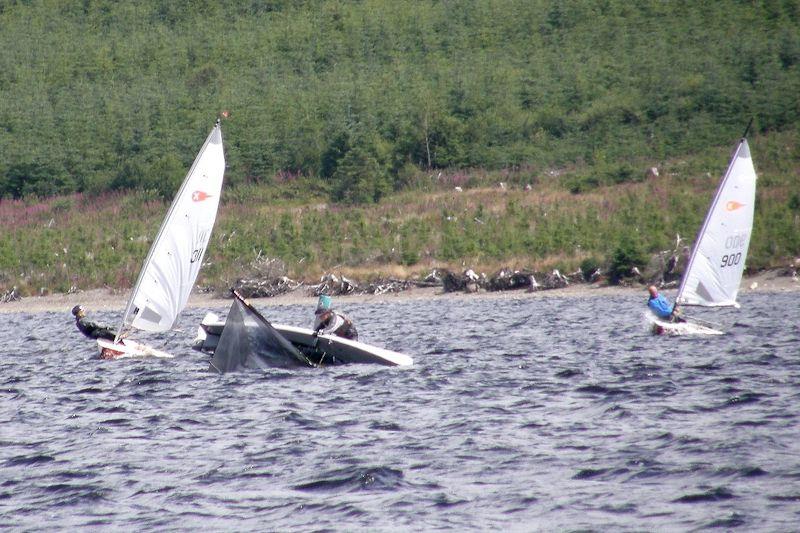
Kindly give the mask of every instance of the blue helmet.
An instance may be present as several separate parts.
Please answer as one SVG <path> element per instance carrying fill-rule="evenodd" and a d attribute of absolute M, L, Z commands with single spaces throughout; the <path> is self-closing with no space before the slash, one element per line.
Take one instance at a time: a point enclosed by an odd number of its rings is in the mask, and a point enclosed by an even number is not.
<path fill-rule="evenodd" d="M 315 313 L 315 314 L 319 314 L 323 312 L 331 309 L 332 303 L 331 297 L 327 295 L 320 295 Z"/>

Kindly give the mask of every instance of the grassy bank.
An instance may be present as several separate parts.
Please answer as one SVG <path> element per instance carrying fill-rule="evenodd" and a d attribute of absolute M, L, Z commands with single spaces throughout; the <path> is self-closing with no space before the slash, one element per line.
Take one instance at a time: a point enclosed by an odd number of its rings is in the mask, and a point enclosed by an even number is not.
<path fill-rule="evenodd" d="M 221 210 L 198 284 L 225 290 L 237 279 L 257 273 L 254 263 L 269 257 L 281 260 L 289 277 L 313 281 L 326 272 L 338 272 L 359 280 L 388 275 L 407 277 L 438 267 L 457 269 L 468 267 L 489 273 L 501 267 L 574 270 L 587 258 L 607 267 L 618 249 L 627 248 L 646 255 L 673 248 L 677 233 L 690 245 L 730 156 L 733 140 L 705 151 L 664 161 L 630 160 L 624 164 L 633 172 L 624 183 L 615 183 L 615 174 L 600 166 L 551 169 L 517 168 L 510 170 L 418 173 L 407 190 L 389 195 L 376 204 L 355 207 L 328 203 L 324 182 L 300 177 L 285 177 L 276 184 L 225 186 Z M 130 288 L 168 206 L 158 193 L 143 191 L 69 195 L 41 200 L 2 200 L 0 206 L 0 290 L 17 286 L 24 295 L 103 287 Z M 751 138 L 751 147 L 759 178 L 755 225 L 748 264 L 750 270 L 786 265 L 800 254 L 800 137 L 793 131 Z M 659 177 L 645 177 L 645 168 L 659 167 Z"/>

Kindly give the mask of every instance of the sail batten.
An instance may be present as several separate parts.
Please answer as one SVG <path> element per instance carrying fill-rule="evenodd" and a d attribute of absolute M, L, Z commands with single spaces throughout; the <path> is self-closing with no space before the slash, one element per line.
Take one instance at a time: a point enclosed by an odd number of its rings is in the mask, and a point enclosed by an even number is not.
<path fill-rule="evenodd" d="M 119 335 L 131 328 L 154 332 L 168 331 L 176 324 L 178 316 L 186 305 L 200 269 L 217 214 L 223 180 L 225 163 L 220 125 L 218 121 L 201 148 L 172 203 L 146 258 L 123 314 Z"/>
<path fill-rule="evenodd" d="M 756 183 L 757 178 L 746 138 L 742 138 L 736 148 L 696 239 L 691 255 L 676 298 L 676 304 L 716 307 L 721 306 L 738 306 L 736 300 L 743 273 L 752 231 Z"/>

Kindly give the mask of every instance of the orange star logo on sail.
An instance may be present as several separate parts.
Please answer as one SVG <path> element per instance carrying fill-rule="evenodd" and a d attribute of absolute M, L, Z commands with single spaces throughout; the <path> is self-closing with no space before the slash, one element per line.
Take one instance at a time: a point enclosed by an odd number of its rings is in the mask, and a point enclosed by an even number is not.
<path fill-rule="evenodd" d="M 734 211 L 744 206 L 745 205 L 736 201 L 728 201 L 726 205 L 726 210 L 730 211 Z"/>
<path fill-rule="evenodd" d="M 211 197 L 212 196 L 203 191 L 197 190 L 199 191 L 194 191 L 192 194 L 192 201 L 197 202 L 203 201 Z"/>

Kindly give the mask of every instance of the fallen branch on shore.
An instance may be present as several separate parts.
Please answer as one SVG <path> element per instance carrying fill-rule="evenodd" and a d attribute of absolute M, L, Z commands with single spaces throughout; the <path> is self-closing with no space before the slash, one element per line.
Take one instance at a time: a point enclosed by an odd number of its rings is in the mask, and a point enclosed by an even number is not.
<path fill-rule="evenodd" d="M 21 296 L 16 286 L 15 286 L 1 294 L 0 295 L 0 303 L 6 303 L 14 301 L 18 301 L 21 300 Z"/>
<path fill-rule="evenodd" d="M 277 278 L 267 279 L 240 279 L 234 284 L 234 288 L 245 298 L 273 297 L 293 291 L 302 286 L 302 283 L 293 280 L 285 276 L 281 276 Z"/>

